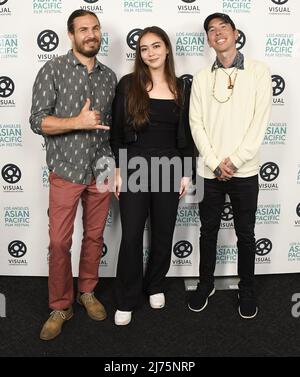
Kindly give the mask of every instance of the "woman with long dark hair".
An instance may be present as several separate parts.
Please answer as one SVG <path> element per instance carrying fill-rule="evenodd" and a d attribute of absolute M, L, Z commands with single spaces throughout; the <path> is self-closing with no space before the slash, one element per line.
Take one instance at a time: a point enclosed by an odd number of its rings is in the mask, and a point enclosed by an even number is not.
<path fill-rule="evenodd" d="M 188 119 L 190 87 L 186 82 L 176 77 L 171 43 L 165 31 L 156 26 L 144 28 L 137 42 L 134 72 L 123 77 L 118 84 L 113 105 L 113 122 L 111 132 L 111 146 L 116 158 L 116 174 L 115 195 L 119 199 L 122 230 L 122 237 L 118 260 L 116 285 L 117 307 L 115 318 L 115 325 L 126 325 L 130 322 L 133 309 L 139 304 L 144 289 L 149 296 L 151 308 L 162 308 L 165 304 L 163 282 L 170 265 L 173 235 L 179 199 L 185 195 L 188 186 L 191 169 L 182 164 L 184 157 L 192 157 L 194 149 Z M 143 232 L 148 215 L 150 215 L 151 236 L 150 241 L 150 254 L 143 280 Z M 127 166 L 122 170 L 126 150 L 128 161 L 137 162 L 132 166 Z M 159 159 L 161 163 L 159 167 L 153 162 Z"/>

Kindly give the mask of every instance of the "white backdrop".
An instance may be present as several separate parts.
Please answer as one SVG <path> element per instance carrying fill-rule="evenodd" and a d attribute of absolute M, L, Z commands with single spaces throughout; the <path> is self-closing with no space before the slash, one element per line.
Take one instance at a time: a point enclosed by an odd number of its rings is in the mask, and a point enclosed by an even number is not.
<path fill-rule="evenodd" d="M 103 39 L 99 60 L 113 69 L 119 78 L 132 70 L 135 43 L 138 30 L 151 25 L 158 25 L 167 31 L 173 44 L 178 76 L 191 75 L 214 60 L 214 54 L 208 47 L 203 27 L 203 21 L 208 14 L 218 11 L 230 14 L 241 34 L 237 45 L 243 54 L 266 62 L 270 68 L 273 79 L 273 110 L 261 154 L 260 191 L 256 231 L 257 246 L 256 269 L 257 274 L 292 272 L 300 272 L 300 154 L 299 150 L 300 130 L 299 123 L 300 115 L 299 34 L 300 0 L 150 0 L 0 0 L 0 196 L 0 275 L 48 275 L 48 173 L 45 162 L 44 140 L 31 132 L 28 120 L 30 112 L 32 86 L 37 72 L 46 61 L 58 55 L 65 54 L 70 46 L 66 30 L 66 22 L 70 13 L 77 8 L 85 8 L 96 12 L 102 25 Z M 168 276 L 196 276 L 198 272 L 199 249 L 198 242 L 200 224 L 197 205 L 182 202 L 180 207 L 174 236 L 171 266 Z M 224 206 L 222 223 L 218 241 L 217 275 L 236 275 L 236 238 L 234 233 L 230 202 Z M 114 276 L 120 239 L 120 230 L 118 206 L 114 200 L 109 216 L 105 233 L 105 246 L 100 268 L 100 276 Z M 81 235 L 81 207 L 77 215 L 72 250 L 74 276 L 77 272 Z M 146 262 L 149 253 L 146 226 L 145 234 L 144 257 Z"/>

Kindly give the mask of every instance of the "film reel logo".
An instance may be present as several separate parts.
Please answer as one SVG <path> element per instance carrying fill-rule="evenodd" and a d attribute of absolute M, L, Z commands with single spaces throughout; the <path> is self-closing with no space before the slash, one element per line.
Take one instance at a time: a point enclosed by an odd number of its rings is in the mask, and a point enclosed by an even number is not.
<path fill-rule="evenodd" d="M 37 39 L 37 43 L 40 49 L 46 52 L 50 52 L 56 49 L 59 43 L 59 38 L 57 34 L 52 30 L 47 29 L 47 30 L 42 31 L 38 36 Z"/>
<path fill-rule="evenodd" d="M 20 258 L 24 256 L 26 254 L 27 250 L 26 244 L 19 240 L 15 240 L 11 242 L 10 242 L 8 246 L 8 251 L 11 256 L 15 258 Z"/>
<path fill-rule="evenodd" d="M 231 221 L 233 218 L 233 211 L 232 206 L 230 202 L 226 202 L 223 207 L 223 209 L 221 215 L 221 219 L 224 221 Z"/>
<path fill-rule="evenodd" d="M 1 76 L 0 79 L 0 97 L 5 98 L 10 96 L 13 94 L 15 87 L 14 83 L 12 79 L 6 76 Z"/>
<path fill-rule="evenodd" d="M 246 42 L 246 37 L 244 33 L 240 30 L 236 30 L 238 31 L 238 38 L 236 40 L 236 46 L 237 50 L 241 50 L 244 46 Z"/>
<path fill-rule="evenodd" d="M 277 96 L 283 93 L 283 92 L 285 88 L 285 81 L 281 76 L 277 75 L 272 75 L 272 86 L 273 96 Z"/>
<path fill-rule="evenodd" d="M 136 28 L 134 29 L 132 29 L 128 34 L 126 38 L 127 44 L 129 47 L 131 49 L 135 51 L 136 49 L 137 41 L 141 32 L 142 32 L 142 29 Z"/>
<path fill-rule="evenodd" d="M 288 2 L 288 0 L 271 0 L 274 4 L 278 5 L 282 5 Z"/>
<path fill-rule="evenodd" d="M 175 256 L 181 259 L 186 258 L 191 254 L 193 250 L 193 246 L 192 245 L 189 241 L 185 240 L 181 240 L 175 244 L 173 248 L 173 252 Z"/>
<path fill-rule="evenodd" d="M 279 175 L 279 168 L 277 164 L 273 162 L 267 162 L 261 166 L 260 171 L 260 175 L 263 180 L 267 182 L 270 182 L 275 180 Z"/>
<path fill-rule="evenodd" d="M 255 251 L 256 255 L 260 256 L 264 256 L 270 253 L 272 249 L 272 241 L 266 238 L 260 238 L 262 239 L 257 240 L 255 245 L 256 249 Z"/>
<path fill-rule="evenodd" d="M 1 173 L 3 178 L 6 182 L 10 184 L 14 184 L 18 182 L 21 178 L 22 175 L 20 170 L 19 167 L 13 164 L 6 164 L 2 169 Z"/>

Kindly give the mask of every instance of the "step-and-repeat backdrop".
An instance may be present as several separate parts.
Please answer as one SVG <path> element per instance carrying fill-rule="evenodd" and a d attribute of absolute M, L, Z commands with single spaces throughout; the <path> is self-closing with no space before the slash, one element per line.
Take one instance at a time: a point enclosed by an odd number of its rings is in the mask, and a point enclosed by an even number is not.
<path fill-rule="evenodd" d="M 186 75 L 190 81 L 197 70 L 213 62 L 214 53 L 209 49 L 203 27 L 203 21 L 208 14 L 218 11 L 227 13 L 233 18 L 239 31 L 237 47 L 243 54 L 264 61 L 270 67 L 273 83 L 273 110 L 262 146 L 260 176 L 260 191 L 256 231 L 256 273 L 261 274 L 295 272 L 300 272 L 300 94 L 300 46 L 300 0 L 141 0 L 0 0 L 0 231 L 0 275 L 48 275 L 48 172 L 45 160 L 45 145 L 42 137 L 32 133 L 28 120 L 30 114 L 32 86 L 37 72 L 46 61 L 65 53 L 70 47 L 66 29 L 66 22 L 70 13 L 77 8 L 89 9 L 97 14 L 102 25 L 103 37 L 101 49 L 98 55 L 99 60 L 113 69 L 119 78 L 132 70 L 138 32 L 146 26 L 157 25 L 167 30 L 173 44 L 178 76 Z M 194 276 L 198 275 L 199 249 L 199 220 L 198 205 L 187 200 L 180 204 L 174 237 L 171 264 L 169 276 Z M 236 275 L 237 252 L 231 205 L 228 198 L 223 210 L 217 250 L 217 275 Z M 113 200 L 105 231 L 105 242 L 100 269 L 101 276 L 114 276 L 121 234 L 117 201 Z M 73 269 L 76 276 L 82 234 L 80 206 L 76 220 L 72 249 Z M 144 257 L 145 263 L 150 252 L 148 245 L 148 226 L 145 227 Z"/>

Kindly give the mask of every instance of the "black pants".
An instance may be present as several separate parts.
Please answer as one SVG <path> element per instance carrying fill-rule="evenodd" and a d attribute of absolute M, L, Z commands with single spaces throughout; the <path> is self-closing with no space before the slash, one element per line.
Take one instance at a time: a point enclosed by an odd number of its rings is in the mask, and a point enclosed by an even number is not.
<path fill-rule="evenodd" d="M 131 311 L 139 304 L 142 294 L 144 288 L 148 294 L 154 294 L 163 292 L 163 281 L 169 269 L 172 249 L 172 239 L 176 220 L 179 197 L 179 192 L 141 192 L 133 193 L 129 191 L 120 193 L 120 211 L 122 230 L 122 236 L 117 267 L 116 291 L 117 301 L 117 309 L 125 311 Z M 143 237 L 145 222 L 150 212 L 151 240 L 150 253 L 143 283 Z"/>
<path fill-rule="evenodd" d="M 199 204 L 201 225 L 200 233 L 200 282 L 206 284 L 212 284 L 216 261 L 216 256 L 217 238 L 221 220 L 221 215 L 223 208 L 226 192 L 229 196 L 231 201 L 233 211 L 235 231 L 237 236 L 238 258 L 238 274 L 240 278 L 240 286 L 252 286 L 254 281 L 255 253 L 255 240 L 254 229 L 255 225 L 258 193 L 258 175 L 245 178 L 237 178 L 233 177 L 229 181 L 223 182 L 216 179 L 204 179 L 204 196 L 203 201 Z"/>

